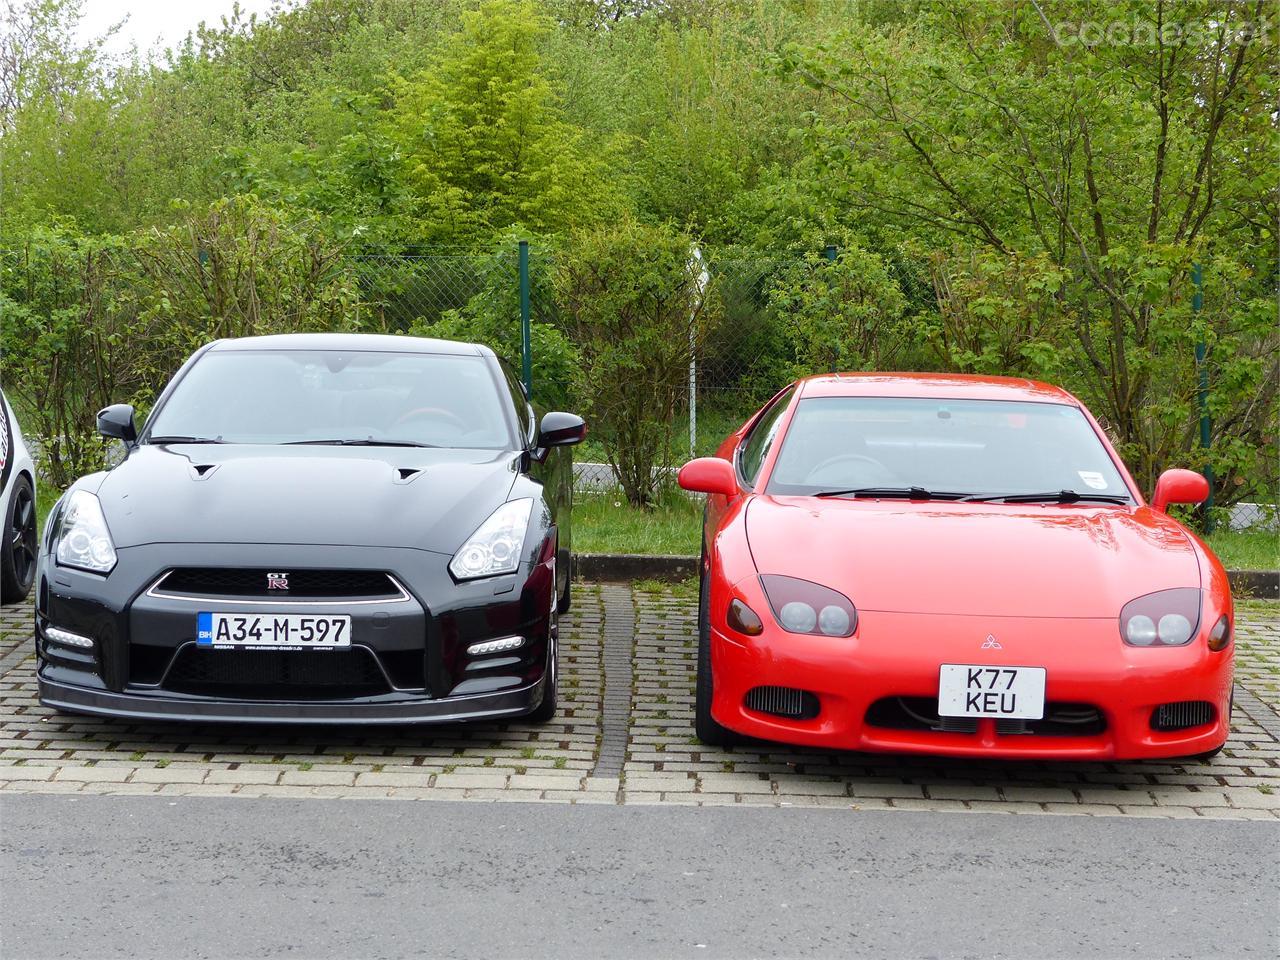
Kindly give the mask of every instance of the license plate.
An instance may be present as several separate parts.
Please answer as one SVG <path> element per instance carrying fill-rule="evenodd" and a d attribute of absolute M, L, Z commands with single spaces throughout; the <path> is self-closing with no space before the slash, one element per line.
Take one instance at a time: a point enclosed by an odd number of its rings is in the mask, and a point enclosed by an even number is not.
<path fill-rule="evenodd" d="M 202 647 L 213 648 L 329 649 L 350 647 L 350 616 L 321 616 L 286 614 L 240 614 L 209 612 L 199 612 L 197 626 L 197 644 Z"/>
<path fill-rule="evenodd" d="M 1040 667 L 942 664 L 940 668 L 938 710 L 939 716 L 1028 719 L 1043 719 L 1046 676 L 1046 670 Z"/>

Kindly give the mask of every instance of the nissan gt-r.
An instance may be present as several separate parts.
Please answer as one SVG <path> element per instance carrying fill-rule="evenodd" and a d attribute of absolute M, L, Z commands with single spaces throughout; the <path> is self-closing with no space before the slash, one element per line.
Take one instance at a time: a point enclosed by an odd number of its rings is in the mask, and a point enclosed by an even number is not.
<path fill-rule="evenodd" d="M 61 710 L 125 717 L 248 722 L 410 723 L 524 716 L 545 722 L 555 713 L 557 617 L 569 604 L 570 454 L 564 448 L 583 439 L 586 425 L 573 414 L 551 412 L 537 422 L 520 382 L 487 347 L 429 339 L 347 334 L 302 334 L 217 341 L 197 351 L 172 378 L 139 431 L 129 405 L 110 406 L 97 415 L 100 432 L 125 444 L 127 456 L 112 469 L 80 478 L 54 506 L 40 544 L 36 621 L 39 700 Z"/>

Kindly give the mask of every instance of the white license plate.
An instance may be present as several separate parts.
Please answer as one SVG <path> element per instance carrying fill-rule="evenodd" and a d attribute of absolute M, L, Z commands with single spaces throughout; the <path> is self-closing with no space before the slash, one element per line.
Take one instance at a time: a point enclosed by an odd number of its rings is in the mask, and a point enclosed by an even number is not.
<path fill-rule="evenodd" d="M 197 645 L 206 648 L 233 648 L 238 647 L 283 649 L 322 649 L 343 648 L 351 646 L 351 618 L 347 616 L 321 616 L 286 614 L 244 614 L 199 612 L 197 624 Z"/>
<path fill-rule="evenodd" d="M 1042 719 L 1044 714 L 1046 670 L 1042 667 L 941 664 L 939 681 L 938 712 L 940 716 L 993 718 Z"/>

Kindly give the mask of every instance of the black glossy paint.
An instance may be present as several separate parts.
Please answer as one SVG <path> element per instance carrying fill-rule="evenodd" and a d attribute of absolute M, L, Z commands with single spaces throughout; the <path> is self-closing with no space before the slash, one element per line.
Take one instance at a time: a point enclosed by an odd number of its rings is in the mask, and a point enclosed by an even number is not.
<path fill-rule="evenodd" d="M 83 477 L 72 486 L 97 494 L 116 548 L 118 563 L 107 577 L 58 566 L 50 555 L 51 536 L 42 538 L 37 603 L 38 678 L 42 702 L 65 709 L 114 715 L 238 721 L 396 723 L 517 715 L 539 706 L 554 645 L 554 601 L 568 588 L 572 455 L 563 446 L 540 451 L 536 436 L 521 436 L 521 414 L 505 387 L 502 367 L 484 347 L 410 338 L 345 335 L 305 335 L 218 342 L 197 353 L 175 377 L 174 383 L 208 350 L 263 349 L 399 350 L 483 356 L 510 417 L 512 443 L 506 450 L 220 444 L 148 444 L 145 424 L 125 460 L 112 469 Z M 176 599 L 148 592 L 174 566 L 276 570 L 371 570 L 391 574 L 408 595 L 400 599 L 324 605 L 324 612 L 351 615 L 353 644 L 377 654 L 390 688 L 379 695 L 331 700 L 282 696 L 268 701 L 177 694 L 162 682 L 177 652 L 194 641 L 198 611 L 315 613 L 314 604 L 284 594 L 269 601 Z M 535 501 L 517 573 L 458 584 L 447 568 L 459 545 L 504 501 L 527 497 Z M 528 638 L 518 652 L 478 663 L 466 654 L 468 644 L 517 633 Z M 46 641 L 50 624 L 95 638 L 95 650 L 76 650 Z M 60 521 L 60 506 L 50 513 L 49 534 Z M 236 655 L 239 651 L 201 651 L 205 656 Z M 171 382 L 156 405 L 157 412 L 174 386 Z"/>

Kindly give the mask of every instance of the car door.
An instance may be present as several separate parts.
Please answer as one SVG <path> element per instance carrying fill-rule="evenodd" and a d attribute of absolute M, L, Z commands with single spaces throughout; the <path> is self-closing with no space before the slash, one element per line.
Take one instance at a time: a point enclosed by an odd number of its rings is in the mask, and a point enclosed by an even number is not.
<path fill-rule="evenodd" d="M 500 361 L 503 377 L 515 408 L 518 429 L 525 443 L 529 475 L 543 485 L 543 495 L 557 528 L 557 589 L 563 594 L 570 572 L 572 488 L 572 447 L 551 448 L 541 460 L 534 458 L 537 441 L 537 417 L 542 411 L 535 410 L 526 395 L 523 384 L 506 361 Z"/>

